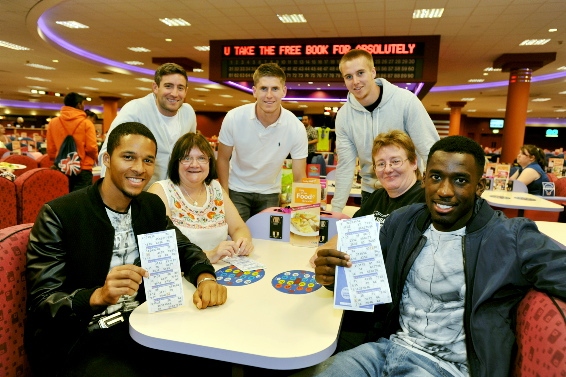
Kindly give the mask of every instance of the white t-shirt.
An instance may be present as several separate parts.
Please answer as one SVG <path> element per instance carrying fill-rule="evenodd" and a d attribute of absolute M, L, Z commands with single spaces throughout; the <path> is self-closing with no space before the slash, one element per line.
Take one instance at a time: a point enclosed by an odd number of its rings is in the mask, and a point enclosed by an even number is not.
<path fill-rule="evenodd" d="M 299 159 L 306 158 L 308 154 L 308 141 L 305 128 L 295 115 L 282 107 L 280 117 L 274 124 L 264 127 L 256 116 L 255 109 L 256 103 L 243 105 L 229 111 L 223 121 L 218 140 L 225 145 L 233 147 L 232 157 L 230 161 L 229 189 L 240 192 L 266 194 L 279 193 L 281 189 L 281 175 L 283 163 L 290 153 L 292 159 Z"/>

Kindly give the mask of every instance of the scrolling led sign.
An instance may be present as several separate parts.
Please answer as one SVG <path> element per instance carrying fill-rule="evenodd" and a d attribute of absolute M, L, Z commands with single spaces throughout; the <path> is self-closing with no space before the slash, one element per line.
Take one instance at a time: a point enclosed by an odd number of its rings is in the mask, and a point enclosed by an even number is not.
<path fill-rule="evenodd" d="M 342 81 L 342 76 L 338 68 L 339 62 L 342 56 L 352 49 L 364 49 L 373 55 L 377 76 L 392 80 L 414 80 L 423 78 L 423 67 L 425 48 L 425 42 L 416 42 L 414 43 L 364 43 L 352 44 L 342 43 L 264 44 L 228 44 L 221 45 L 221 78 L 227 80 L 249 80 L 259 65 L 271 62 L 278 63 L 286 73 L 287 79 L 296 81 L 322 79 L 328 81 Z"/>
<path fill-rule="evenodd" d="M 271 39 L 227 40 L 210 40 L 209 79 L 213 81 L 239 85 L 250 89 L 253 84 L 253 74 L 259 65 L 266 63 L 277 63 L 285 71 L 288 83 L 310 82 L 327 83 L 343 83 L 343 79 L 338 67 L 340 60 L 344 54 L 353 49 L 363 49 L 372 54 L 377 75 L 393 83 L 410 83 L 419 88 L 418 95 L 422 99 L 437 81 L 440 35 L 430 35 L 428 36 L 382 36 L 360 37 Z M 308 95 L 318 98 L 322 92 L 346 90 L 344 88 L 320 90 L 312 90 L 308 86 L 298 88 L 295 84 L 292 90 L 301 91 L 300 96 Z"/>

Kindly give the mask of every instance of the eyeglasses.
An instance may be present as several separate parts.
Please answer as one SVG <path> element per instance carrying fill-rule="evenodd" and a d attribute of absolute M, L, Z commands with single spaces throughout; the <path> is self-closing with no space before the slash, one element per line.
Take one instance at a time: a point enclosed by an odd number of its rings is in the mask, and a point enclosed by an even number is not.
<path fill-rule="evenodd" d="M 193 162 L 196 161 L 198 164 L 203 165 L 208 164 L 209 162 L 209 158 L 205 156 L 201 156 L 195 157 L 187 156 L 185 157 L 180 159 L 179 162 L 184 165 L 189 165 Z"/>
<path fill-rule="evenodd" d="M 388 163 L 384 162 L 385 161 L 378 162 L 374 167 L 376 171 L 381 171 L 385 170 L 386 166 L 388 165 L 392 168 L 398 168 L 402 166 L 404 162 L 408 160 L 408 158 L 403 160 L 400 159 L 396 159 L 392 160 Z"/>

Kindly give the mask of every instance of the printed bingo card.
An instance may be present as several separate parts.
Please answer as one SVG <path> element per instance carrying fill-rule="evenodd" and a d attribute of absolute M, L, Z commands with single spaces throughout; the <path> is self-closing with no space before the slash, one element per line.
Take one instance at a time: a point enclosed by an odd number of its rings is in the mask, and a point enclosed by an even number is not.
<path fill-rule="evenodd" d="M 184 297 L 182 283 L 182 278 L 175 231 L 173 229 L 164 231 L 140 235 L 138 237 L 139 252 L 143 268 L 147 270 L 150 276 L 144 280 L 148 309 L 150 313 L 177 307 L 184 304 Z"/>
<path fill-rule="evenodd" d="M 379 241 L 379 224 L 372 215 L 362 217 L 337 221 L 338 237 L 338 249 L 343 252 L 348 253 L 353 266 L 349 268 L 337 267 L 336 272 L 335 292 L 340 292 L 347 288 L 346 296 L 349 296 L 350 308 L 345 307 L 343 302 L 337 304 L 335 298 L 335 305 L 343 309 L 363 310 L 372 305 L 391 302 L 391 296 L 382 253 Z"/>

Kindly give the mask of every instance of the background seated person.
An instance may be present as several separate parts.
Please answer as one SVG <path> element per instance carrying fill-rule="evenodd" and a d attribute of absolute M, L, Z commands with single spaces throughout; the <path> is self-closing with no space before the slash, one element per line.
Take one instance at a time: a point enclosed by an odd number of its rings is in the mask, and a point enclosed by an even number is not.
<path fill-rule="evenodd" d="M 107 169 L 107 175 L 94 184 L 51 201 L 43 206 L 32 228 L 28 245 L 26 277 L 28 288 L 28 315 L 25 330 L 25 344 L 35 376 L 149 376 L 170 375 L 170 368 L 177 367 L 186 370 L 186 365 L 192 365 L 190 357 L 183 361 L 172 362 L 171 358 L 182 358 L 178 354 L 142 347 L 129 336 L 128 314 L 146 300 L 142 277 L 148 277 L 148 273 L 142 266 L 135 236 L 171 229 L 175 230 L 181 268 L 186 279 L 197 287 L 192 299 L 195 306 L 200 309 L 223 304 L 227 297 L 227 289 L 216 282 L 215 270 L 200 248 L 192 243 L 174 226 L 166 215 L 165 207 L 158 196 L 142 191 L 154 172 L 157 147 L 155 136 L 141 123 L 129 122 L 115 127 L 109 137 L 107 149 L 101 158 Z M 122 318 L 105 327 L 104 318 Z"/>
<path fill-rule="evenodd" d="M 353 217 L 359 217 L 373 214 L 376 221 L 382 225 L 391 212 L 406 205 L 425 201 L 423 188 L 421 186 L 422 175 L 418 168 L 416 148 L 410 137 L 404 132 L 400 130 L 393 130 L 388 132 L 379 134 L 374 140 L 372 149 L 373 167 L 376 175 L 383 187 L 375 190 L 361 206 Z M 369 313 L 353 311 L 345 311 L 340 332 L 339 342 L 337 350 L 342 351 L 357 346 L 363 342 L 367 334 L 367 330 L 373 322 L 373 314 Z M 316 259 L 318 250 L 327 248 L 336 249 L 338 236 L 336 235 L 326 243 L 318 248 L 310 260 L 311 266 L 315 267 L 314 260 Z"/>
<path fill-rule="evenodd" d="M 551 182 L 544 170 L 545 169 L 546 161 L 544 152 L 539 148 L 533 145 L 525 145 L 521 147 L 517 157 L 517 162 L 520 167 L 510 178 L 510 180 L 517 180 L 522 182 L 527 186 L 529 194 L 538 195 L 542 195 L 542 182 Z"/>
<path fill-rule="evenodd" d="M 244 255 L 249 255 L 253 250 L 251 233 L 239 214 L 236 208 L 217 180 L 216 161 L 212 148 L 204 136 L 194 133 L 188 133 L 180 137 L 173 148 L 167 171 L 168 179 L 156 182 L 147 191 L 157 194 L 165 204 L 167 213 L 177 227 L 193 242 L 203 249 L 212 263 L 216 263 L 225 256 Z M 232 240 L 226 240 L 229 234 Z"/>

